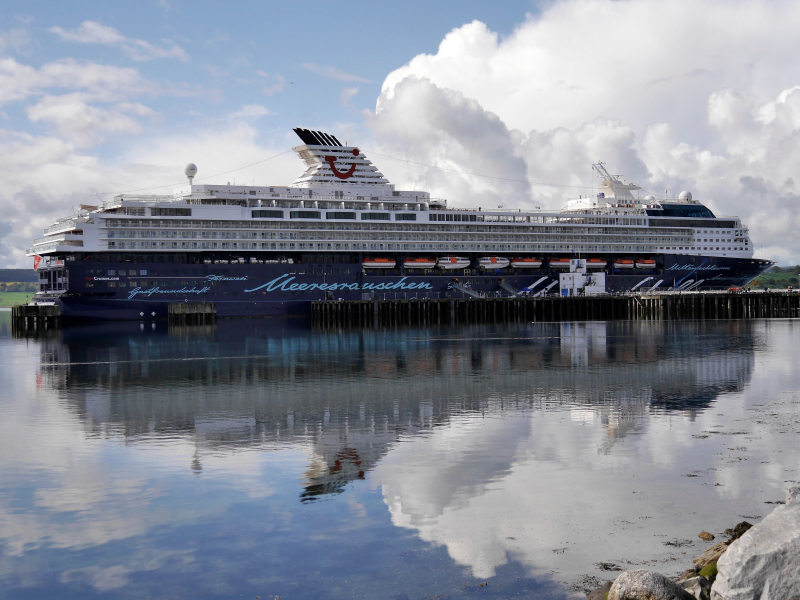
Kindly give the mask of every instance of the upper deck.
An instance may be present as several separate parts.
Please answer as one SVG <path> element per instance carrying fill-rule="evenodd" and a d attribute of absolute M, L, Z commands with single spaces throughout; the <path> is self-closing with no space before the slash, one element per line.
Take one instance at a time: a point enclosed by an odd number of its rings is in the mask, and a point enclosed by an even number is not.
<path fill-rule="evenodd" d="M 639 187 L 608 174 L 600 162 L 594 166 L 605 179 L 596 196 L 569 201 L 566 210 L 458 208 L 448 207 L 446 200 L 433 198 L 426 192 L 396 190 L 358 148 L 339 144 L 334 136 L 300 129 L 297 134 L 308 143 L 294 148 L 308 168 L 290 186 L 246 186 L 192 183 L 196 168 L 187 171 L 190 183 L 167 196 L 121 194 L 97 206 L 82 206 L 78 213 L 54 222 L 28 251 L 28 255 L 79 252 L 127 251 L 290 252 L 294 251 L 568 253 L 653 253 L 657 252 L 752 257 L 748 231 L 737 217 L 717 217 L 690 196 L 662 202 L 648 195 L 641 201 L 630 193 Z"/>

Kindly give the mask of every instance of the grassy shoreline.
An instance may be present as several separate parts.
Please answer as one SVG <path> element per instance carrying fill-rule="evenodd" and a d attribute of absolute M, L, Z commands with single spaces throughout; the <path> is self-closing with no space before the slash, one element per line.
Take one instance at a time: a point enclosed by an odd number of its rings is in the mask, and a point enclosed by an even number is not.
<path fill-rule="evenodd" d="M 763 288 L 784 289 L 791 284 L 794 288 L 798 288 L 798 274 L 793 272 L 770 271 L 755 279 L 750 285 L 753 287 Z"/>
<path fill-rule="evenodd" d="M 31 300 L 34 294 L 29 292 L 0 292 L 0 307 L 10 307 L 19 304 L 23 304 Z"/>

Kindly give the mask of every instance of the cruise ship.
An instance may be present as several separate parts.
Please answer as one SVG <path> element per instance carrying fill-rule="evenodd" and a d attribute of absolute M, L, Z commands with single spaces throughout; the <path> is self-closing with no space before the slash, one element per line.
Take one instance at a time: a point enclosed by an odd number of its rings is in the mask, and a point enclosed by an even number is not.
<path fill-rule="evenodd" d="M 197 169 L 192 163 L 185 168 L 188 184 L 169 195 L 120 194 L 98 205 L 81 205 L 78 213 L 56 220 L 28 250 L 40 277 L 35 302 L 57 302 L 65 319 L 134 319 L 167 317 L 170 302 L 214 302 L 219 316 L 303 315 L 309 313 L 311 301 L 327 299 L 424 298 L 494 295 L 500 296 L 722 289 L 743 286 L 773 265 L 772 261 L 754 258 L 748 230 L 738 217 L 717 216 L 685 191 L 675 200 L 633 196 L 641 187 L 610 174 L 603 163 L 593 165 L 602 182 L 596 195 L 569 200 L 564 210 L 455 208 L 423 191 L 398 191 L 358 147 L 343 145 L 333 134 L 296 128 L 302 144 L 293 148 L 307 168 L 290 186 L 193 184 Z"/>

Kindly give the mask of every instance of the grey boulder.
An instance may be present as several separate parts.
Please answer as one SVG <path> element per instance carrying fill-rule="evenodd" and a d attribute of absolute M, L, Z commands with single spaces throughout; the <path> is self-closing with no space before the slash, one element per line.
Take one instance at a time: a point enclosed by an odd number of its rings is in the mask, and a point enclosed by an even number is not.
<path fill-rule="evenodd" d="M 710 600 L 711 583 L 703 575 L 699 575 L 680 582 L 680 585 L 695 598 L 698 600 Z"/>
<path fill-rule="evenodd" d="M 612 581 L 608 581 L 600 587 L 591 592 L 587 596 L 587 600 L 602 600 L 604 595 L 608 593 L 613 583 Z"/>
<path fill-rule="evenodd" d="M 695 600 L 695 598 L 682 587 L 670 579 L 660 574 L 645 570 L 634 570 L 621 573 L 614 582 L 608 594 L 608 600 Z"/>
<path fill-rule="evenodd" d="M 792 488 L 787 495 L 787 505 L 777 507 L 760 523 L 749 530 L 731 545 L 717 562 L 718 574 L 712 587 L 711 600 L 785 600 L 800 597 L 800 504 L 798 488 Z"/>

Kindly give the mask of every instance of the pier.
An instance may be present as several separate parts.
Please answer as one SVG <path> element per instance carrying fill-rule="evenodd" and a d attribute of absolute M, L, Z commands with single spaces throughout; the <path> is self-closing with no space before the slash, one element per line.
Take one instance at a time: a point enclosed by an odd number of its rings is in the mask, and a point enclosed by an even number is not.
<path fill-rule="evenodd" d="M 216 303 L 188 302 L 182 303 L 170 303 L 168 306 L 168 321 L 170 325 L 208 325 L 215 324 L 217 320 L 217 312 Z"/>
<path fill-rule="evenodd" d="M 347 301 L 314 301 L 311 306 L 311 319 L 314 326 L 319 328 L 342 327 L 421 326 L 436 324 L 461 324 L 628 320 L 736 319 L 787 318 L 800 318 L 800 293 L 781 292 L 720 293 L 669 293 L 653 295 L 606 295 L 582 297 L 536 297 L 409 299 L 382 299 Z"/>
<path fill-rule="evenodd" d="M 12 330 L 19 333 L 36 332 L 43 330 L 56 328 L 61 325 L 61 315 L 60 306 L 53 304 L 39 304 L 35 305 L 17 305 L 12 307 Z"/>

